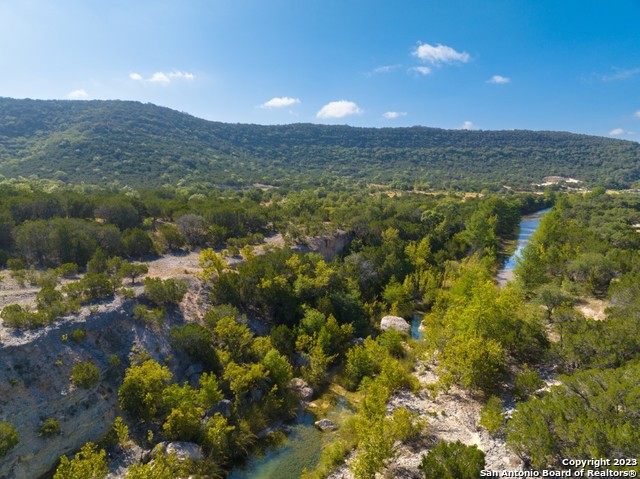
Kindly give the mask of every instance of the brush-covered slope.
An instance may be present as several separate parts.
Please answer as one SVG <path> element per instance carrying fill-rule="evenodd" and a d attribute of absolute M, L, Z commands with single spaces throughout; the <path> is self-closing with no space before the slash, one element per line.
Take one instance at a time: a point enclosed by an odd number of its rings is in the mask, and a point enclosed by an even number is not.
<path fill-rule="evenodd" d="M 121 101 L 49 101 L 0 98 L 0 174 L 7 176 L 32 176 L 98 184 L 149 186 L 194 182 L 235 185 L 246 185 L 256 182 L 284 185 L 315 183 L 340 177 L 355 181 L 393 184 L 399 188 L 417 184 L 434 188 L 466 188 L 493 185 L 525 186 L 550 175 L 568 176 L 610 187 L 627 187 L 640 179 L 640 143 L 560 132 L 447 130 L 422 127 L 400 128 L 362 128 L 306 124 L 267 126 L 211 122 L 155 105 Z"/>

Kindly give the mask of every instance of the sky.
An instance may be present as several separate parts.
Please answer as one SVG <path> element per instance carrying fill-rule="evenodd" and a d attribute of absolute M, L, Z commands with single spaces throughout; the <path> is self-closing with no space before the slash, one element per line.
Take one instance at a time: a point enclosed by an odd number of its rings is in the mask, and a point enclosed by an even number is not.
<path fill-rule="evenodd" d="M 266 124 L 313 123 L 379 127 L 419 125 L 452 129 L 502 130 L 507 129 L 560 130 L 640 141 L 640 0 L 439 0 L 405 1 L 357 0 L 0 0 L 0 93 L 1 97 L 74 100 L 117 99 L 155 103 L 213 121 Z"/>

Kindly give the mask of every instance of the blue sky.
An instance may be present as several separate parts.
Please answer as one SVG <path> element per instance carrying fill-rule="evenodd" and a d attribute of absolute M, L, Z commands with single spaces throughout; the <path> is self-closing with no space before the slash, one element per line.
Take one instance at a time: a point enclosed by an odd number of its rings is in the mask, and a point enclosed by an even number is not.
<path fill-rule="evenodd" d="M 640 140 L 640 0 L 553 0 L 426 1 L 327 0 L 0 0 L 0 96 L 19 98 L 122 99 L 155 103 L 215 121 L 267 124 L 302 122 L 331 123 L 381 127 L 420 125 L 449 128 L 558 130 Z"/>

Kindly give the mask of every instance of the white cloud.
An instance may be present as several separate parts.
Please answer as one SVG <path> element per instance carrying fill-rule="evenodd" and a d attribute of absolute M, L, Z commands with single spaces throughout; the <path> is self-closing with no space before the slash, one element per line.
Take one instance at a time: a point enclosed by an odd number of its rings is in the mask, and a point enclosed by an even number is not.
<path fill-rule="evenodd" d="M 459 52 L 448 46 L 438 44 L 435 46 L 425 43 L 419 43 L 418 47 L 412 52 L 412 55 L 425 62 L 437 65 L 444 63 L 449 63 L 460 62 L 465 63 L 470 60 L 470 55 L 465 52 Z"/>
<path fill-rule="evenodd" d="M 390 112 L 385 112 L 383 115 L 384 118 L 389 119 L 396 119 L 407 115 L 407 113 L 406 112 L 402 112 L 388 111 Z"/>
<path fill-rule="evenodd" d="M 609 133 L 610 136 L 615 136 L 628 135 L 633 133 L 623 130 L 625 129 L 620 128 L 616 128 L 612 130 Z"/>
<path fill-rule="evenodd" d="M 85 99 L 89 98 L 89 94 L 83 89 L 80 89 L 69 92 L 67 95 L 67 98 L 72 99 Z"/>
<path fill-rule="evenodd" d="M 326 118 L 341 118 L 352 115 L 362 114 L 363 112 L 355 102 L 349 101 L 342 100 L 331 102 L 325 105 L 317 112 L 316 117 L 321 119 Z"/>
<path fill-rule="evenodd" d="M 299 98 L 283 97 L 275 97 L 260 105 L 261 108 L 279 108 L 291 106 L 295 104 L 299 104 L 300 102 Z"/>
<path fill-rule="evenodd" d="M 462 124 L 461 129 L 466 130 L 472 130 L 476 128 L 472 121 L 468 121 L 470 120 L 466 120 L 463 122 L 463 126 Z"/>
<path fill-rule="evenodd" d="M 637 119 L 640 119 L 640 110 L 639 110 L 634 113 L 634 117 Z"/>
<path fill-rule="evenodd" d="M 487 81 L 488 83 L 497 84 L 507 84 L 511 82 L 510 78 L 499 75 L 493 75 L 492 78 Z"/>
<path fill-rule="evenodd" d="M 152 83 L 167 84 L 171 83 L 174 79 L 178 79 L 190 81 L 195 79 L 195 76 L 191 73 L 174 70 L 170 72 L 164 72 L 160 71 L 153 74 L 150 78 L 146 79 L 140 74 L 135 72 L 129 74 L 129 78 L 135 81 L 140 81 Z"/>
<path fill-rule="evenodd" d="M 171 81 L 170 77 L 166 74 L 162 72 L 157 72 L 152 75 L 152 77 L 147 81 L 154 83 L 160 83 L 167 84 L 171 82 Z"/>
<path fill-rule="evenodd" d="M 409 72 L 411 72 L 419 74 L 425 76 L 429 75 L 432 72 L 430 68 L 423 66 L 419 66 L 417 67 L 413 67 L 408 69 Z"/>
<path fill-rule="evenodd" d="M 392 65 L 385 65 L 378 67 L 373 70 L 374 73 L 387 73 L 392 71 L 400 67 L 402 65 L 396 64 Z"/>
<path fill-rule="evenodd" d="M 172 79 L 177 78 L 179 79 L 192 80 L 196 77 L 191 73 L 178 71 L 175 71 L 175 70 L 167 74 Z"/>

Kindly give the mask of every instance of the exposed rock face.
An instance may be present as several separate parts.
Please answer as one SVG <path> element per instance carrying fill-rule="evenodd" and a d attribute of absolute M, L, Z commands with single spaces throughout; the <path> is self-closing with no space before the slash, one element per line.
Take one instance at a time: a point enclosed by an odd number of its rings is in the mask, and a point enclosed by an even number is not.
<path fill-rule="evenodd" d="M 202 460 L 204 457 L 201 447 L 197 444 L 190 442 L 183 442 L 178 441 L 174 442 L 163 442 L 158 444 L 154 450 L 154 452 L 162 452 L 167 455 L 172 454 L 173 453 L 175 457 L 181 461 L 187 460 L 187 459 L 195 461 Z"/>
<path fill-rule="evenodd" d="M 322 431 L 327 431 L 334 430 L 337 428 L 336 424 L 332 421 L 328 419 L 322 419 L 320 420 L 315 422 L 314 425 Z"/>
<path fill-rule="evenodd" d="M 340 255 L 349 245 L 353 237 L 353 233 L 352 233 L 339 230 L 331 235 L 307 238 L 307 245 L 297 245 L 293 248 L 303 252 L 311 251 L 319 253 L 328 261 L 332 260 L 336 255 Z"/>
<path fill-rule="evenodd" d="M 0 479 L 36 479 L 53 467 L 61 455 L 74 453 L 88 441 L 98 441 L 112 426 L 118 407 L 117 390 L 132 347 L 137 344 L 150 352 L 155 359 L 161 360 L 171 352 L 167 331 L 151 330 L 133 320 L 130 315 L 135 302 L 116 298 L 112 303 L 100 305 L 97 312 L 92 314 L 87 307 L 78 314 L 36 331 L 6 335 L 0 350 L 0 418 L 10 421 L 19 432 L 21 442 L 0 460 Z M 91 361 L 100 369 L 101 379 L 96 386 L 88 390 L 75 387 L 70 381 L 71 369 L 78 361 Z M 62 435 L 48 438 L 40 436 L 39 431 L 43 419 L 54 418 L 61 423 Z M 86 338 L 78 343 L 71 340 L 71 333 L 77 329 L 85 329 Z M 114 354 L 122 365 L 115 367 L 109 361 Z M 161 328 L 171 328 L 168 323 Z"/>
<path fill-rule="evenodd" d="M 382 318 L 381 323 L 381 329 L 384 331 L 391 329 L 401 331 L 406 333 L 410 333 L 411 328 L 409 323 L 404 319 L 397 316 L 393 316 L 389 315 Z"/>
<path fill-rule="evenodd" d="M 211 408 L 207 413 L 207 417 L 213 417 L 217 412 L 221 415 L 226 418 L 230 418 L 231 416 L 233 404 L 230 400 L 226 399 L 222 399 Z"/>
<path fill-rule="evenodd" d="M 293 378 L 289 384 L 289 386 L 298 396 L 302 401 L 308 402 L 312 399 L 314 392 L 312 388 L 301 378 Z"/>

